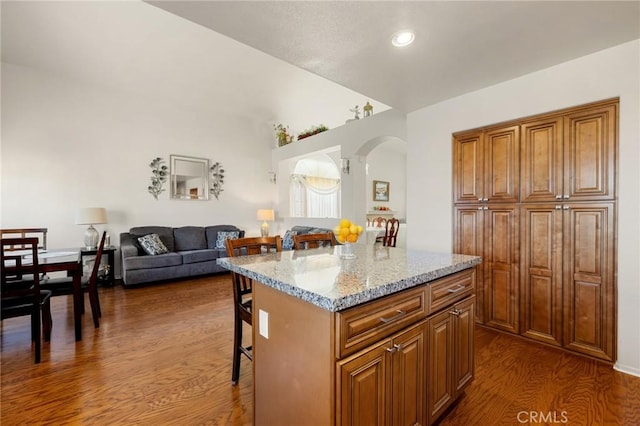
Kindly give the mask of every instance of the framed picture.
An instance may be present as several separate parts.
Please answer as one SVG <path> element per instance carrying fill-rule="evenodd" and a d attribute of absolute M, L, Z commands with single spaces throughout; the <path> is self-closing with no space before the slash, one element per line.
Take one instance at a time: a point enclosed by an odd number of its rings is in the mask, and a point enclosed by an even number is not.
<path fill-rule="evenodd" d="M 373 183 L 373 201 L 389 201 L 389 182 L 374 180 Z"/>

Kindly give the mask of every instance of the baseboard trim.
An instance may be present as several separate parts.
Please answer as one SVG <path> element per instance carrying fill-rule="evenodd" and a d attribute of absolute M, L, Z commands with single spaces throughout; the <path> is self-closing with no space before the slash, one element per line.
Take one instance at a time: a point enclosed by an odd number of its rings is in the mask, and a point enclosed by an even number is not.
<path fill-rule="evenodd" d="M 622 365 L 617 362 L 616 362 L 613 367 L 615 370 L 620 372 L 638 377 L 640 377 L 640 369 L 624 365 Z"/>

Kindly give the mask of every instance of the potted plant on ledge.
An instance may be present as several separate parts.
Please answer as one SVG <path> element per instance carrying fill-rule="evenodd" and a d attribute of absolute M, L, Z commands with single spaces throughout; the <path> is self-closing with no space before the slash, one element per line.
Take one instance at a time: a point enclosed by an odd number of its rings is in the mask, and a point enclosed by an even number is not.
<path fill-rule="evenodd" d="M 273 126 L 276 133 L 276 136 L 278 140 L 278 146 L 280 147 L 288 144 L 292 142 L 294 138 L 293 135 L 289 134 L 289 127 L 279 123 Z"/>
<path fill-rule="evenodd" d="M 313 135 L 329 130 L 330 129 L 326 126 L 322 124 L 318 126 L 314 126 L 310 129 L 308 129 L 304 131 L 298 135 L 298 141 Z"/>

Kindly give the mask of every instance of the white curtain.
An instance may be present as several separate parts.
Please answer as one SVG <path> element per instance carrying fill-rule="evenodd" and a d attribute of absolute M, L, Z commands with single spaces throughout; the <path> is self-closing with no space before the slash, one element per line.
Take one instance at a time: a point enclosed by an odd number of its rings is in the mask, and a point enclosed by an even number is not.
<path fill-rule="evenodd" d="M 297 174 L 292 174 L 290 184 L 290 198 L 291 214 L 294 217 L 299 217 L 338 218 L 340 214 L 340 179 L 335 179 L 323 177 L 316 177 Z"/>

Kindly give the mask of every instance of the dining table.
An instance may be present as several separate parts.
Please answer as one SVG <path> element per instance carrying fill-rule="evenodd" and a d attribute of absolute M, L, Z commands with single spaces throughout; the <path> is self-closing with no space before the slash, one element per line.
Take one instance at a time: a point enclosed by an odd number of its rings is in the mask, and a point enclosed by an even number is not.
<path fill-rule="evenodd" d="M 46 278 L 46 273 L 59 272 L 66 272 L 68 276 L 72 277 L 73 283 L 73 306 L 75 337 L 76 342 L 82 340 L 82 317 L 84 300 L 83 299 L 84 294 L 81 285 L 83 270 L 80 260 L 80 249 L 73 248 L 71 249 L 59 249 L 39 250 L 38 255 L 38 272 L 42 274 Z M 26 254 L 23 258 L 23 264 L 29 261 L 30 256 Z"/>
<path fill-rule="evenodd" d="M 385 232 L 385 228 L 383 227 L 371 226 L 367 226 L 365 230 L 366 236 L 366 240 L 367 244 L 375 244 L 377 237 L 384 236 Z"/>

